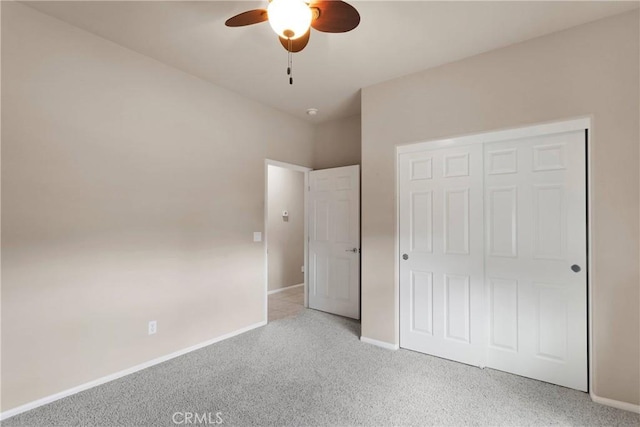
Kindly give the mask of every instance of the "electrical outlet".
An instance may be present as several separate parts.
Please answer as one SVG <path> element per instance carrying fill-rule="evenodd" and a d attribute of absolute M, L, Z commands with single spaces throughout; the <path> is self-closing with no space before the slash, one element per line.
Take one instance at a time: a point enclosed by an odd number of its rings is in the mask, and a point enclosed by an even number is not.
<path fill-rule="evenodd" d="M 157 331 L 157 321 L 149 321 L 148 326 L 148 334 L 151 335 L 156 333 Z"/>

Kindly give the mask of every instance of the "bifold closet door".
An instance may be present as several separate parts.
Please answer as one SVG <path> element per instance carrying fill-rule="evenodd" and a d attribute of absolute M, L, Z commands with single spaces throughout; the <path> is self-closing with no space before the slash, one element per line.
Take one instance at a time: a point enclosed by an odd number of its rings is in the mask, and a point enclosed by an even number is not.
<path fill-rule="evenodd" d="M 586 190 L 585 131 L 575 131 L 512 141 L 485 144 L 485 280 L 487 291 L 489 322 L 487 357 L 486 366 L 580 390 L 587 391 L 587 331 Z"/>
<path fill-rule="evenodd" d="M 483 259 L 483 147 L 478 144 L 447 149 L 403 154 L 399 157 L 400 231 L 400 343 L 401 347 L 473 365 L 481 365 L 484 352 L 484 327 L 485 319 Z"/>

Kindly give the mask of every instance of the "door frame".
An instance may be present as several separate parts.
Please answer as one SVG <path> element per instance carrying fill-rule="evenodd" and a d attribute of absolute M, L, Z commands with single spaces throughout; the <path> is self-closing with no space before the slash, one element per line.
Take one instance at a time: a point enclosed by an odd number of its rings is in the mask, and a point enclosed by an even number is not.
<path fill-rule="evenodd" d="M 268 166 L 274 166 L 304 173 L 304 205 L 303 209 L 304 213 L 304 274 L 303 278 L 304 282 L 304 307 L 308 309 L 308 220 L 307 216 L 308 210 L 308 198 L 309 174 L 313 169 L 306 167 L 279 161 L 269 159 L 265 159 L 264 170 L 264 234 L 264 269 L 265 276 L 264 281 L 264 291 L 263 295 L 264 301 L 264 322 L 268 324 L 268 275 L 269 271 L 268 266 L 268 175 Z"/>
<path fill-rule="evenodd" d="M 395 149 L 395 188 L 396 210 L 395 249 L 394 266 L 395 264 L 394 284 L 395 312 L 394 317 L 398 349 L 400 344 L 400 179 L 400 172 L 399 163 L 401 154 L 458 146 L 489 143 L 573 131 L 586 130 L 586 192 L 587 204 L 586 208 L 587 238 L 587 349 L 587 378 L 589 394 L 593 401 L 601 400 L 593 391 L 593 348 L 592 281 L 593 276 L 592 249 L 592 233 L 590 220 L 592 216 L 591 179 L 591 148 L 593 116 L 583 116 L 575 118 L 505 129 L 458 136 L 442 139 L 413 142 L 405 144 L 396 144 Z"/>

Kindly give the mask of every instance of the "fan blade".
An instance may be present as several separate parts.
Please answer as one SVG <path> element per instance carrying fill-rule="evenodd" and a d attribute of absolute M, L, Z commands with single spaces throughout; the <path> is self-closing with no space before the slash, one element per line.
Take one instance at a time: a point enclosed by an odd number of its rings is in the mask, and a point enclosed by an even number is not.
<path fill-rule="evenodd" d="M 266 9 L 257 9 L 255 10 L 250 10 L 239 14 L 228 19 L 225 23 L 226 26 L 231 27 L 237 27 L 250 25 L 260 23 L 268 20 L 268 15 Z"/>
<path fill-rule="evenodd" d="M 318 17 L 312 21 L 311 26 L 318 31 L 333 33 L 341 33 L 351 31 L 359 25 L 360 21 L 360 16 L 358 12 L 354 7 L 343 1 L 339 0 L 312 0 L 309 7 L 318 9 L 319 13 Z"/>
<path fill-rule="evenodd" d="M 299 52 L 305 48 L 309 41 L 310 35 L 310 28 L 303 36 L 297 39 L 291 41 L 292 45 L 291 46 L 291 52 L 295 53 Z M 279 39 L 283 47 L 289 52 L 289 40 L 280 36 Z"/>

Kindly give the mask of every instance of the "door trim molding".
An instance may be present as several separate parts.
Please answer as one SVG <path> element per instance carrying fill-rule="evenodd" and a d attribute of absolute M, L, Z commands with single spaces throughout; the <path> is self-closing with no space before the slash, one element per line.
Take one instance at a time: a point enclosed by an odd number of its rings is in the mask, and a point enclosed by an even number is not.
<path fill-rule="evenodd" d="M 457 146 L 489 143 L 572 131 L 587 130 L 586 151 L 587 159 L 586 164 L 587 186 L 586 190 L 587 202 L 587 261 L 588 265 L 587 286 L 587 295 L 588 303 L 587 307 L 588 371 L 588 389 L 592 401 L 617 408 L 635 411 L 638 405 L 617 401 L 597 396 L 593 389 L 594 378 L 593 315 L 592 281 L 594 268 L 592 260 L 592 232 L 591 227 L 592 209 L 591 186 L 591 142 L 593 138 L 593 116 L 582 116 L 558 121 L 548 122 L 505 129 L 457 136 L 441 139 L 400 144 L 396 144 L 394 167 L 395 171 L 396 227 L 395 233 L 394 282 L 395 311 L 394 322 L 396 337 L 394 345 L 399 347 L 400 337 L 400 268 L 399 259 L 400 237 L 400 193 L 399 162 L 401 154 Z"/>
<path fill-rule="evenodd" d="M 401 154 L 441 148 L 474 144 L 479 144 L 539 136 L 544 135 L 588 129 L 591 127 L 591 117 L 583 117 L 572 119 L 514 128 L 463 135 L 442 139 L 426 141 L 422 141 L 396 145 L 396 165 L 398 155 Z"/>
<path fill-rule="evenodd" d="M 263 321 L 268 324 L 268 297 L 269 293 L 268 286 L 268 166 L 274 166 L 304 173 L 304 233 L 303 237 L 304 241 L 304 281 L 302 285 L 304 286 L 304 307 L 308 309 L 308 221 L 307 217 L 308 207 L 308 199 L 309 173 L 314 169 L 306 167 L 269 159 L 265 159 L 264 172 L 264 230 L 263 234 L 264 266 L 264 292 L 263 297 L 264 317 Z"/>

